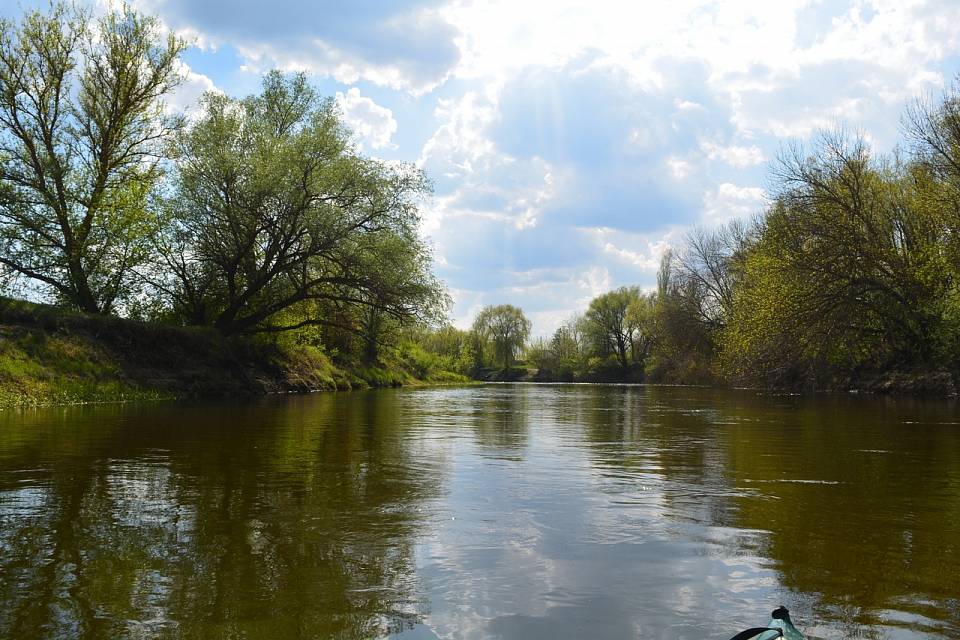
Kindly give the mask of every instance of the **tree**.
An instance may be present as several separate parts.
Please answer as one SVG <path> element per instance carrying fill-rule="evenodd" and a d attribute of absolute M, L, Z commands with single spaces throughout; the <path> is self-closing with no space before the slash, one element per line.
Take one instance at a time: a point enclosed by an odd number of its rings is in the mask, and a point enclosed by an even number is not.
<path fill-rule="evenodd" d="M 634 298 L 627 307 L 626 316 L 626 322 L 630 340 L 631 361 L 642 368 L 650 352 L 655 340 L 655 318 L 656 298 L 655 294 L 642 294 Z"/>
<path fill-rule="evenodd" d="M 531 324 L 520 309 L 511 305 L 485 306 L 478 315 L 473 324 L 473 333 L 485 342 L 489 342 L 493 348 L 495 362 L 501 363 L 504 368 L 511 367 L 516 356 L 522 351 L 531 330 Z"/>
<path fill-rule="evenodd" d="M 932 170 L 940 180 L 950 183 L 955 196 L 960 184 L 960 85 L 955 81 L 952 87 L 938 100 L 929 97 L 917 99 L 907 110 L 904 119 L 904 129 L 909 140 L 913 142 L 914 156 Z M 953 200 L 950 213 L 956 214 L 958 210 L 956 200 Z"/>
<path fill-rule="evenodd" d="M 943 252 L 944 227 L 942 210 L 929 204 L 930 177 L 923 167 L 895 158 L 875 160 L 863 139 L 838 132 L 822 134 L 809 156 L 798 148 L 782 156 L 776 176 L 780 188 L 763 230 L 764 248 L 803 295 L 802 315 L 795 320 L 808 331 L 810 344 L 836 345 L 846 350 L 842 358 L 850 362 L 881 356 L 902 362 L 926 360 L 933 355 L 934 338 L 942 311 L 940 305 L 953 280 Z"/>
<path fill-rule="evenodd" d="M 441 362 L 444 369 L 465 374 L 469 374 L 477 368 L 476 355 L 474 348 L 474 339 L 471 332 L 461 330 L 449 324 L 444 324 L 438 327 L 433 327 L 421 325 L 407 328 L 405 334 L 408 344 L 416 345 L 427 352 L 436 356 Z"/>
<path fill-rule="evenodd" d="M 751 250 L 745 260 L 742 277 L 734 295 L 733 303 L 727 324 L 719 336 L 719 358 L 723 372 L 738 381 L 771 385 L 789 385 L 818 378 L 823 360 L 819 355 L 833 344 L 820 340 L 807 340 L 810 326 L 804 314 L 811 288 L 816 288 L 816 283 L 796 279 L 772 254 L 764 241 Z"/>
<path fill-rule="evenodd" d="M 597 354 L 603 356 L 614 355 L 623 369 L 629 368 L 636 353 L 632 351 L 636 328 L 632 325 L 627 315 L 631 304 L 640 297 L 639 289 L 635 287 L 622 287 L 613 291 L 600 295 L 592 300 L 584 316 L 588 335 Z"/>
<path fill-rule="evenodd" d="M 127 10 L 108 14 L 91 28 L 89 15 L 65 4 L 54 4 L 47 15 L 34 11 L 25 15 L 19 24 L 0 20 L 0 263 L 7 274 L 33 283 L 71 307 L 87 312 L 110 313 L 131 287 L 134 269 L 149 259 L 149 238 L 155 231 L 153 219 L 145 209 L 146 198 L 162 175 L 159 166 L 163 141 L 179 122 L 164 113 L 163 97 L 181 82 L 177 64 L 185 43 L 172 35 L 161 37 L 159 20 Z"/>
<path fill-rule="evenodd" d="M 534 367 L 540 372 L 547 372 L 556 369 L 558 362 L 555 354 L 551 348 L 550 343 L 541 336 L 531 341 L 527 346 L 524 352 L 524 358 L 526 362 Z"/>
<path fill-rule="evenodd" d="M 684 249 L 677 255 L 675 279 L 678 285 L 677 292 L 684 297 L 687 307 L 696 312 L 700 320 L 711 329 L 723 328 L 732 305 L 737 275 L 737 264 L 750 242 L 750 228 L 740 220 L 734 220 L 723 226 L 712 230 L 697 228 L 688 234 Z"/>
<path fill-rule="evenodd" d="M 662 256 L 657 280 L 658 286 L 651 315 L 652 331 L 655 337 L 651 349 L 655 361 L 651 374 L 658 380 L 676 382 L 708 382 L 711 378 L 710 370 L 715 353 L 715 329 L 704 321 L 701 291 L 694 282 L 681 274 L 676 254 L 669 250 Z"/>
<path fill-rule="evenodd" d="M 176 136 L 174 150 L 177 163 L 173 188 L 163 202 L 169 225 L 157 244 L 169 277 L 151 279 L 186 322 L 212 325 L 224 333 L 285 330 L 312 325 L 338 325 L 342 329 L 361 331 L 359 327 L 307 313 L 290 322 L 290 311 L 319 300 L 377 310 L 369 319 L 388 316 L 398 321 L 432 317 L 447 304 L 444 290 L 430 272 L 431 255 L 417 234 L 419 199 L 430 190 L 424 175 L 412 166 L 385 163 L 357 155 L 332 99 L 321 99 L 302 75 L 286 76 L 273 71 L 264 78 L 262 93 L 239 101 L 213 92 L 203 97 L 201 118 Z"/>
<path fill-rule="evenodd" d="M 585 321 L 581 315 L 576 315 L 568 320 L 555 331 L 550 344 L 551 350 L 555 355 L 561 368 L 571 373 L 583 367 L 585 352 L 585 342 L 584 333 Z"/>
<path fill-rule="evenodd" d="M 729 321 L 721 332 L 721 360 L 728 374 L 769 384 L 791 384 L 853 374 L 858 370 L 947 363 L 944 345 L 953 338 L 948 306 L 956 277 L 946 256 L 947 219 L 936 195 L 941 188 L 928 165 L 895 157 L 875 159 L 862 139 L 837 132 L 821 134 L 810 153 L 796 146 L 780 158 L 773 204 L 740 262 Z"/>
<path fill-rule="evenodd" d="M 960 77 L 938 100 L 930 96 L 918 99 L 908 108 L 904 118 L 904 128 L 908 141 L 912 142 L 912 160 L 928 171 L 932 188 L 925 189 L 928 200 L 934 203 L 949 232 L 943 239 L 954 272 L 960 272 Z"/>

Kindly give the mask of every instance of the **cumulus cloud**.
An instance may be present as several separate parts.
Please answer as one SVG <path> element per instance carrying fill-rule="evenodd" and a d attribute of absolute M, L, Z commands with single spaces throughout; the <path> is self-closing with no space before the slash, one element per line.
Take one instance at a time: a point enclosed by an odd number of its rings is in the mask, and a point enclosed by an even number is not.
<path fill-rule="evenodd" d="M 728 164 L 734 167 L 742 168 L 762 163 L 765 159 L 763 152 L 760 148 L 755 145 L 746 146 L 732 145 L 724 146 L 709 141 L 701 142 L 700 148 L 710 160 L 719 160 Z"/>
<path fill-rule="evenodd" d="M 696 216 L 697 204 L 694 189 L 701 178 L 689 156 L 696 152 L 698 135 L 725 135 L 732 130 L 728 122 L 705 119 L 703 111 L 680 108 L 674 102 L 676 86 L 650 90 L 631 81 L 628 70 L 615 66 L 595 64 L 596 59 L 588 55 L 560 68 L 529 69 L 501 87 L 496 116 L 490 120 L 485 135 L 494 148 L 521 162 L 546 161 L 553 167 L 554 187 L 551 200 L 542 203 L 542 217 L 552 223 L 579 226 L 602 226 L 626 230 L 648 230 Z M 704 69 L 699 65 L 680 65 L 690 78 L 703 78 Z M 717 112 L 723 111 L 708 95 L 699 95 L 698 102 Z"/>
<path fill-rule="evenodd" d="M 427 0 L 403 0 L 387 3 L 370 0 L 356 0 L 352 2 L 293 0 L 278 5 L 254 0 L 206 0 L 202 2 L 187 0 L 138 0 L 137 7 L 160 16 L 171 27 L 192 37 L 209 49 L 229 43 L 246 59 L 246 69 L 259 71 L 275 67 L 287 70 L 303 70 L 321 76 L 330 76 L 348 85 L 363 80 L 415 93 L 423 93 L 441 84 L 458 61 L 459 51 L 455 43 L 458 32 L 438 11 L 438 2 Z"/>
<path fill-rule="evenodd" d="M 521 161 L 497 148 L 486 132 L 497 112 L 495 100 L 481 92 L 469 92 L 457 101 L 441 101 L 434 115 L 443 122 L 423 148 L 419 163 L 437 183 L 438 196 L 434 206 L 429 209 L 425 221 L 426 230 L 432 233 L 445 217 L 478 216 L 514 226 L 519 229 L 536 226 L 542 205 L 551 199 L 555 178 L 552 165 L 541 158 Z"/>
<path fill-rule="evenodd" d="M 372 99 L 362 96 L 358 88 L 352 87 L 346 93 L 337 92 L 335 98 L 344 120 L 361 142 L 361 146 L 368 145 L 371 149 L 396 148 L 391 143 L 391 139 L 398 126 L 391 110 L 375 103 Z"/>
<path fill-rule="evenodd" d="M 764 190 L 758 187 L 743 187 L 724 182 L 715 189 L 707 191 L 703 198 L 703 213 L 702 222 L 711 225 L 720 224 L 736 218 L 746 219 L 761 213 L 767 201 Z"/>
<path fill-rule="evenodd" d="M 166 100 L 168 112 L 185 113 L 190 117 L 199 113 L 199 100 L 206 92 L 218 92 L 219 90 L 211 79 L 207 76 L 193 71 L 187 64 L 179 62 L 179 72 L 183 78 L 182 84 Z"/>

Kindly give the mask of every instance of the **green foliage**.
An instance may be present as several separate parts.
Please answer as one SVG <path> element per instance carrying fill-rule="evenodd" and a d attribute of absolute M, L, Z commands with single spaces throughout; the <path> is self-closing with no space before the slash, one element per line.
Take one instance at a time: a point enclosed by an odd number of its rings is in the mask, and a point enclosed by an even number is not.
<path fill-rule="evenodd" d="M 745 266 L 743 286 L 736 291 L 729 323 L 721 335 L 720 365 L 724 374 L 733 379 L 777 385 L 786 385 L 810 377 L 811 372 L 805 363 L 808 352 L 799 326 L 796 322 L 803 310 L 803 294 L 795 282 L 791 282 L 777 267 L 776 261 L 760 249 L 750 255 Z"/>
<path fill-rule="evenodd" d="M 211 324 L 224 333 L 287 330 L 312 325 L 328 325 L 364 336 L 366 361 L 375 362 L 381 333 L 389 321 L 432 320 L 446 308 L 445 292 L 430 272 L 430 254 L 417 235 L 418 216 L 417 201 L 429 191 L 426 179 L 416 167 L 384 163 L 357 155 L 331 99 L 321 99 L 302 75 L 286 76 L 274 71 L 265 77 L 261 94 L 238 100 L 210 92 L 202 99 L 203 116 L 176 137 L 173 154 L 176 159 L 172 193 L 163 201 L 167 225 L 156 246 L 164 258 L 164 267 L 152 281 L 186 323 Z M 337 318 L 309 312 L 311 303 L 336 308 Z M 307 312 L 288 318 L 291 307 Z"/>
<path fill-rule="evenodd" d="M 953 333 L 949 312 L 955 272 L 946 255 L 948 223 L 929 195 L 940 187 L 922 165 L 897 159 L 874 159 L 863 141 L 835 134 L 821 136 L 811 156 L 797 149 L 782 158 L 778 172 L 780 190 L 760 230 L 758 241 L 748 250 L 742 280 L 736 293 L 732 320 L 723 335 L 722 361 L 727 372 L 738 378 L 769 383 L 787 383 L 800 380 L 828 382 L 830 378 L 855 375 L 857 371 L 901 367 L 937 367 L 948 363 L 950 350 L 945 343 Z"/>
<path fill-rule="evenodd" d="M 526 348 L 524 352 L 524 359 L 528 365 L 532 366 L 541 371 L 552 371 L 556 369 L 559 363 L 557 358 L 552 350 L 551 345 L 546 339 L 541 337 L 533 340 Z"/>
<path fill-rule="evenodd" d="M 406 339 L 397 347 L 384 350 L 382 360 L 375 365 L 337 364 L 320 344 L 297 332 L 228 339 L 211 329 L 170 327 L 103 316 L 69 313 L 53 307 L 0 298 L 0 408 L 27 406 L 247 394 L 256 393 L 364 388 L 419 383 L 463 383 L 467 378 L 447 368 L 447 360 L 426 351 L 416 343 Z"/>
<path fill-rule="evenodd" d="M 507 370 L 512 367 L 516 357 L 524 348 L 531 329 L 531 324 L 520 308 L 510 305 L 493 305 L 482 308 L 473 323 L 472 332 L 476 340 L 477 353 L 482 354 L 480 362 L 484 365 L 491 362 Z"/>
<path fill-rule="evenodd" d="M 437 371 L 452 370 L 452 361 L 447 357 L 429 351 L 415 342 L 407 341 L 402 344 L 398 351 L 401 358 L 416 379 L 427 380 Z"/>
<path fill-rule="evenodd" d="M 25 280 L 71 308 L 98 313 L 112 312 L 132 294 L 135 270 L 150 261 L 149 240 L 156 231 L 156 220 L 147 210 L 147 198 L 161 177 L 162 142 L 180 121 L 164 113 L 163 97 L 179 84 L 178 60 L 185 44 L 172 35 L 162 36 L 159 20 L 126 9 L 108 14 L 92 27 L 90 15 L 67 4 L 53 4 L 47 14 L 31 11 L 17 23 L 0 20 L 0 272 L 8 286 Z"/>
<path fill-rule="evenodd" d="M 368 369 L 374 385 L 386 380 L 376 371 L 391 358 L 404 330 L 414 324 L 437 324 L 450 304 L 442 284 L 431 273 L 431 253 L 419 234 L 419 204 L 431 187 L 417 167 L 373 160 L 358 153 L 332 99 L 321 98 L 302 75 L 266 74 L 261 93 L 240 100 L 211 92 L 200 100 L 200 116 L 187 124 L 183 116 L 169 115 L 162 100 L 181 82 L 178 58 L 186 44 L 172 35 L 163 36 L 159 20 L 123 8 L 94 23 L 88 13 L 58 2 L 45 13 L 28 11 L 19 22 L 0 21 L 0 286 L 9 291 L 46 292 L 51 301 L 72 309 L 169 323 L 216 327 L 222 335 L 292 332 L 291 339 L 247 340 L 249 344 L 295 345 L 308 360 L 317 355 L 322 384 L 337 383 L 323 362 Z"/>
<path fill-rule="evenodd" d="M 471 334 L 449 325 L 444 325 L 438 328 L 423 326 L 412 327 L 405 330 L 397 348 L 400 358 L 407 363 L 407 367 L 419 380 L 436 380 L 438 376 L 447 379 L 454 376 L 460 379 L 473 374 L 477 369 L 473 340 Z"/>
<path fill-rule="evenodd" d="M 623 287 L 601 295 L 593 299 L 584 315 L 583 324 L 585 335 L 593 355 L 603 358 L 613 355 L 623 370 L 636 366 L 642 370 L 654 340 L 654 302 L 652 297 L 641 294 L 638 287 Z"/>

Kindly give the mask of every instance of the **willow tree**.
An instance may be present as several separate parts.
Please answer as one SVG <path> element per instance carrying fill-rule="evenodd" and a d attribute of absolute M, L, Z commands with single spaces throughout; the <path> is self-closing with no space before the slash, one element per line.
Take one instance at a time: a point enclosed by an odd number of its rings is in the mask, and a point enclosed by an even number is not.
<path fill-rule="evenodd" d="M 524 314 L 522 310 L 512 305 L 491 305 L 483 308 L 474 321 L 472 331 L 479 340 L 492 346 L 495 361 L 505 368 L 511 367 L 517 355 L 522 351 L 531 331 L 531 324 Z"/>
<path fill-rule="evenodd" d="M 159 158 L 163 140 L 177 124 L 177 119 L 165 114 L 163 99 L 181 80 L 177 64 L 185 43 L 171 35 L 161 36 L 159 21 L 124 8 L 93 23 L 89 15 L 66 4 L 55 4 L 47 14 L 33 11 L 17 22 L 0 20 L 0 266 L 6 275 L 28 280 L 32 289 L 43 289 L 57 300 L 85 312 L 109 313 L 131 285 L 134 269 L 148 259 L 149 238 L 155 229 L 145 208 L 146 199 L 160 177 Z"/>
<path fill-rule="evenodd" d="M 301 75 L 286 76 L 274 71 L 265 77 L 261 94 L 238 100 L 214 92 L 203 96 L 200 117 L 176 136 L 172 154 L 176 159 L 171 187 L 164 198 L 165 224 L 157 246 L 166 263 L 152 282 L 169 297 L 174 310 L 188 323 L 213 325 L 224 333 L 285 330 L 313 325 L 333 325 L 360 333 L 362 322 L 352 326 L 350 309 L 370 309 L 378 327 L 383 316 L 401 321 L 429 314 L 445 304 L 443 289 L 430 273 L 430 254 L 418 236 L 418 203 L 429 187 L 420 170 L 366 158 L 357 153 L 331 99 L 322 99 Z M 321 313 L 323 309 L 337 309 L 335 314 Z"/>

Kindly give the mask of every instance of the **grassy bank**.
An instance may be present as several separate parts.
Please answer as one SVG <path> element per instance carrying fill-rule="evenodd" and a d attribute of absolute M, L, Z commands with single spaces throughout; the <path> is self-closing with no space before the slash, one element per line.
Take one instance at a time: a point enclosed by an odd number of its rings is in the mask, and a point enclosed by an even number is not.
<path fill-rule="evenodd" d="M 0 408 L 23 406 L 195 397 L 242 396 L 272 393 L 335 390 L 415 384 L 466 381 L 462 376 L 425 367 L 399 350 L 392 350 L 374 365 L 335 361 L 320 350 L 309 346 L 291 346 L 275 340 L 243 338 L 229 339 L 210 329 L 164 326 L 117 318 L 70 313 L 54 307 L 0 298 Z"/>

